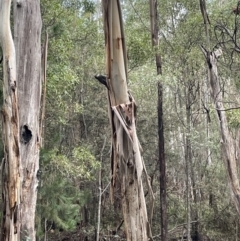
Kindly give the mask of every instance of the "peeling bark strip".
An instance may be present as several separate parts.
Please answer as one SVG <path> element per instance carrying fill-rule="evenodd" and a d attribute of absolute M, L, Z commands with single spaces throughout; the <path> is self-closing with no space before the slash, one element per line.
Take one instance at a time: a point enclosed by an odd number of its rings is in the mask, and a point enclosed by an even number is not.
<path fill-rule="evenodd" d="M 10 14 L 11 0 L 0 0 L 0 42 L 3 52 L 3 93 L 4 103 L 2 111 L 3 128 L 4 158 L 2 162 L 2 186 L 3 206 L 1 238 L 2 241 L 18 241 L 20 237 L 20 228 L 19 209 L 21 188 L 20 183 L 20 164 L 19 141 L 19 128 L 18 105 L 17 90 L 16 67 L 16 61 L 15 50 L 10 27 Z"/>
<path fill-rule="evenodd" d="M 45 115 L 46 103 L 47 85 L 47 64 L 48 46 L 48 33 L 46 32 L 44 47 L 42 54 L 41 65 L 41 76 L 43 88 L 43 91 L 41 101 L 41 113 L 40 126 L 39 135 L 41 140 L 40 142 L 40 146 L 43 147 L 44 147 L 44 139 L 45 121 Z"/>
<path fill-rule="evenodd" d="M 114 191 L 120 190 L 122 209 L 124 218 L 125 232 L 128 241 L 143 241 L 152 240 L 151 230 L 149 225 L 142 183 L 142 172 L 146 173 L 142 157 L 140 151 L 140 145 L 136 133 L 135 118 L 136 108 L 134 100 L 127 90 L 127 61 L 123 25 L 119 0 L 103 0 L 105 40 L 106 46 L 107 76 L 108 74 L 107 84 L 109 87 L 108 95 L 109 105 L 109 115 L 112 132 L 112 154 L 111 158 L 112 166 L 112 173 L 111 192 L 112 200 Z"/>
<path fill-rule="evenodd" d="M 219 110 L 224 110 L 222 95 L 218 77 L 217 60 L 222 54 L 222 50 L 220 49 L 213 51 L 215 52 L 210 52 L 205 49 L 202 46 L 201 49 L 204 54 L 207 61 L 210 74 L 210 81 L 211 89 L 212 93 L 211 93 L 214 105 L 215 105 L 216 112 L 219 122 L 219 131 L 221 135 L 221 146 L 226 170 L 230 186 L 232 192 L 232 196 L 236 209 L 240 215 L 240 188 L 237 170 L 237 167 L 235 155 L 236 151 L 239 152 L 239 149 L 235 150 L 234 140 L 230 132 L 228 127 L 228 123 L 225 112 Z"/>
<path fill-rule="evenodd" d="M 14 41 L 16 49 L 17 76 L 18 78 L 18 94 L 20 134 L 20 148 L 22 164 L 22 186 L 21 209 L 21 240 L 28 240 L 35 241 L 35 214 L 37 195 L 37 187 L 38 183 L 37 176 L 37 172 L 39 168 L 39 151 L 41 139 L 39 135 L 40 105 L 42 81 L 41 80 L 41 28 L 42 24 L 40 12 L 40 0 L 26 0 L 22 1 L 14 1 Z M 46 75 L 46 70 L 44 69 L 42 74 Z M 45 53 L 46 55 L 46 43 L 45 45 Z M 44 61 L 46 61 L 46 56 L 45 56 Z"/>

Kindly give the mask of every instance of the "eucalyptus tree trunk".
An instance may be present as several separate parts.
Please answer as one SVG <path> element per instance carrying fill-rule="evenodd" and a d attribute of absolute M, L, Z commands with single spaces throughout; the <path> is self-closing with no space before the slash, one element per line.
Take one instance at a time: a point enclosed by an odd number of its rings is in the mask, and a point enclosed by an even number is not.
<path fill-rule="evenodd" d="M 191 146 L 190 134 L 191 132 L 191 105 L 190 96 L 191 92 L 190 87 L 190 83 L 187 85 L 189 85 L 186 92 L 186 115 L 187 119 L 186 124 L 186 131 L 185 150 L 186 173 L 186 182 L 187 202 L 187 241 L 191 241 L 191 201 L 190 197 L 191 191 L 190 172 L 190 166 L 192 163 L 191 157 L 192 159 L 191 151 L 192 153 Z"/>
<path fill-rule="evenodd" d="M 166 189 L 166 164 L 165 160 L 164 139 L 164 134 L 163 111 L 163 86 L 160 80 L 158 83 L 158 131 L 159 141 L 158 146 L 159 150 L 160 184 L 160 199 L 161 221 L 161 240 L 166 241 L 167 239 L 168 228 L 167 225 L 167 205 L 166 198 L 167 194 Z M 158 52 L 159 38 L 158 36 L 159 34 L 158 17 L 157 0 L 150 0 L 150 17 L 151 27 L 152 45 L 155 51 L 157 74 L 158 75 L 162 75 L 162 70 L 161 57 Z"/>
<path fill-rule="evenodd" d="M 126 51 L 122 18 L 119 0 L 103 0 L 105 40 L 106 42 L 107 68 L 107 85 L 109 89 L 108 93 L 109 105 L 109 115 L 112 133 L 112 153 L 111 157 L 112 167 L 111 191 L 112 200 L 114 191 L 120 190 L 122 208 L 124 219 L 126 237 L 128 241 L 146 241 L 151 239 L 151 232 L 147 214 L 146 206 L 142 182 L 142 174 L 144 170 L 144 165 L 140 150 L 140 145 L 137 137 L 135 124 L 136 110 L 136 106 L 133 98 L 127 88 L 127 68 Z"/>
<path fill-rule="evenodd" d="M 99 169 L 99 181 L 98 179 L 99 183 L 98 182 L 99 186 L 99 195 L 98 206 L 97 223 L 97 228 L 96 241 L 99 241 L 100 239 L 100 232 L 101 216 L 101 211 L 102 197 L 103 193 L 102 188 L 102 170 L 103 156 L 103 152 L 105 148 L 106 142 L 106 138 L 105 136 L 104 140 L 100 155 L 100 161 L 101 165 Z"/>
<path fill-rule="evenodd" d="M 16 76 L 16 60 L 15 49 L 10 26 L 10 18 L 11 0 L 0 0 L 0 42 L 3 54 L 3 99 L 4 97 L 2 113 L 3 127 L 4 157 L 2 161 L 2 200 L 3 204 L 2 217 L 1 240 L 4 241 L 18 241 L 20 237 L 20 217 L 19 217 L 21 189 L 20 180 L 20 166 L 19 129 L 18 99 L 17 94 L 17 86 L 18 82 Z"/>
<path fill-rule="evenodd" d="M 231 190 L 234 203 L 239 215 L 240 215 L 240 188 L 237 170 L 236 155 L 235 156 L 236 151 L 239 152 L 239 149 L 235 150 L 234 141 L 230 131 L 226 115 L 223 104 L 223 100 L 219 81 L 217 65 L 217 59 L 222 55 L 222 50 L 218 49 L 213 52 L 208 51 L 202 47 L 201 48 L 207 61 L 210 74 L 210 78 L 211 94 L 213 102 L 214 103 L 219 125 L 219 130 L 221 137 L 221 145 L 222 153 L 228 178 L 229 184 Z M 236 154 L 239 156 L 239 153 Z"/>
<path fill-rule="evenodd" d="M 22 185 L 21 208 L 21 240 L 35 240 L 35 214 L 37 195 L 37 187 L 38 183 L 37 176 L 37 172 L 39 168 L 39 157 L 40 141 L 39 128 L 40 110 L 41 88 L 41 28 L 42 24 L 40 10 L 40 0 L 28 0 L 20 1 L 16 0 L 14 3 L 14 38 L 16 50 L 17 76 L 18 80 L 19 116 L 21 164 L 22 166 Z"/>
<path fill-rule="evenodd" d="M 206 0 L 199 0 L 199 4 L 202 16 L 205 29 L 205 34 L 206 40 L 205 40 L 207 48 L 208 49 L 210 49 L 210 40 L 209 29 L 210 21 L 207 12 L 206 4 Z M 207 143 L 209 140 L 210 132 L 210 128 L 209 124 L 210 122 L 209 111 L 207 107 L 208 103 L 208 89 L 211 87 L 209 86 L 210 72 L 208 68 L 207 73 L 207 83 L 205 83 L 206 90 L 205 88 L 204 91 L 204 109 L 205 109 L 207 113 L 206 118 L 206 135 Z M 208 164 L 211 164 L 211 152 L 209 147 L 207 147 L 207 160 Z"/>

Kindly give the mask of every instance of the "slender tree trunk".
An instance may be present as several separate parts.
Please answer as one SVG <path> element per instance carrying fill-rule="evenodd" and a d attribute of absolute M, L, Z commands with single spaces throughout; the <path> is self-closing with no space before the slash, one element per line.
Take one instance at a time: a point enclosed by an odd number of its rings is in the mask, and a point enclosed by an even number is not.
<path fill-rule="evenodd" d="M 103 194 L 102 187 L 102 168 L 103 156 L 103 152 L 105 148 L 106 142 L 106 138 L 105 136 L 104 140 L 100 156 L 100 161 L 101 165 L 99 169 L 99 194 L 98 207 L 97 224 L 97 228 L 96 241 L 99 241 L 100 228 L 101 220 L 101 211 L 102 195 Z"/>
<path fill-rule="evenodd" d="M 101 220 L 101 206 L 102 190 L 102 184 L 101 186 L 102 180 L 102 160 L 99 161 L 101 161 L 101 165 L 99 171 L 99 194 L 98 207 L 97 222 L 96 238 L 96 241 L 99 241 L 100 228 Z"/>
<path fill-rule="evenodd" d="M 111 158 L 112 162 L 112 199 L 113 197 L 113 191 L 119 189 L 120 191 L 122 208 L 123 212 L 126 237 L 128 241 L 146 241 L 151 239 L 151 231 L 148 219 L 142 181 L 142 174 L 144 166 L 142 157 L 140 151 L 140 145 L 137 137 L 135 124 L 136 108 L 134 100 L 127 88 L 127 65 L 126 50 L 120 4 L 120 0 L 103 0 L 104 18 L 104 24 L 107 59 L 107 84 L 109 88 L 108 94 L 109 100 L 109 114 L 112 131 L 112 154 Z"/>
<path fill-rule="evenodd" d="M 229 182 L 231 191 L 233 195 L 232 196 L 235 206 L 240 215 L 240 188 L 237 170 L 236 155 L 234 145 L 234 141 L 229 129 L 225 111 L 224 112 L 223 100 L 219 80 L 218 76 L 217 63 L 217 59 L 222 55 L 222 50 L 218 49 L 213 52 L 209 52 L 202 47 L 202 50 L 205 56 L 207 61 L 210 74 L 210 82 L 212 99 L 215 106 L 217 116 L 219 124 L 219 130 L 221 137 L 221 143 L 222 153 Z"/>
<path fill-rule="evenodd" d="M 196 179 L 194 170 L 194 166 L 192 154 L 192 145 L 190 141 L 190 149 L 191 151 L 189 160 L 190 168 L 190 175 L 191 185 L 192 189 L 193 197 L 194 204 L 192 208 L 190 206 L 191 210 L 191 213 L 192 225 L 190 224 L 192 229 L 191 236 L 193 240 L 198 241 L 199 239 L 199 231 L 198 214 L 198 209 L 197 207 L 198 197 L 196 183 Z"/>
<path fill-rule="evenodd" d="M 39 156 L 40 142 L 41 138 L 39 134 L 40 105 L 41 93 L 41 32 L 41 28 L 42 24 L 40 12 L 40 0 L 27 0 L 23 1 L 14 1 L 14 38 L 16 50 L 17 62 L 17 73 L 19 93 L 19 113 L 20 135 L 20 149 L 22 164 L 22 186 L 21 209 L 21 240 L 35 240 L 35 214 L 37 195 L 37 189 L 38 183 L 37 176 L 37 172 L 39 168 Z"/>
<path fill-rule="evenodd" d="M 167 197 L 166 188 L 166 166 L 165 161 L 164 142 L 163 117 L 162 98 L 163 94 L 162 90 L 162 86 L 160 82 L 158 82 L 158 126 L 159 146 L 159 155 L 160 175 L 160 196 L 161 224 L 161 240 L 166 241 L 167 239 L 167 212 L 167 208 L 166 195 Z"/>
<path fill-rule="evenodd" d="M 21 185 L 20 180 L 20 167 L 21 163 L 20 161 L 19 138 L 19 121 L 18 106 L 17 87 L 18 83 L 16 75 L 16 60 L 15 49 L 12 37 L 10 25 L 10 16 L 11 0 L 0 0 L 0 42 L 3 53 L 3 94 L 4 102 L 2 112 L 3 128 L 4 158 L 2 161 L 2 197 L 3 205 L 1 239 L 3 241 L 16 241 L 20 240 L 20 219 L 19 215 L 20 205 Z"/>
<path fill-rule="evenodd" d="M 186 114 L 187 120 L 186 125 L 187 129 L 186 136 L 186 149 L 185 153 L 186 169 L 186 182 L 187 200 L 187 240 L 190 241 L 191 241 L 191 202 L 190 197 L 191 189 L 190 174 L 191 154 L 191 142 L 190 138 L 191 128 L 191 112 L 190 93 L 190 89 L 189 86 L 186 95 L 186 99 L 187 103 L 186 104 Z"/>
<path fill-rule="evenodd" d="M 156 56 L 155 54 L 156 58 L 157 76 L 158 75 L 162 74 L 162 70 L 161 57 L 159 53 L 158 52 L 159 39 L 158 34 L 159 36 L 158 18 L 158 9 L 157 0 L 150 0 L 150 17 L 151 27 L 152 41 L 152 45 L 155 50 Z"/>
<path fill-rule="evenodd" d="M 164 140 L 164 134 L 163 111 L 163 87 L 161 82 L 159 80 L 158 85 L 158 123 L 159 149 L 159 155 L 160 177 L 160 199 L 161 221 L 161 241 L 167 241 L 167 209 L 166 194 L 167 196 L 166 189 L 166 165 L 165 161 Z M 162 73 L 161 57 L 158 51 L 158 44 L 159 40 L 158 36 L 159 32 L 158 21 L 158 17 L 157 0 L 150 0 L 150 17 L 151 27 L 152 41 L 152 45 L 155 50 L 156 64 L 157 71 L 157 75 L 161 75 Z"/>
<path fill-rule="evenodd" d="M 209 109 L 207 108 L 208 104 L 208 95 L 210 87 L 210 81 L 211 75 L 210 77 L 211 72 L 209 68 L 207 70 L 207 80 L 205 84 L 206 89 L 204 91 L 204 98 L 205 102 L 204 104 L 204 108 L 206 112 L 206 136 L 207 142 L 209 141 L 210 133 L 210 124 L 209 126 L 210 120 Z M 200 8 L 202 15 L 205 29 L 205 33 L 207 50 L 209 51 L 210 49 L 210 44 L 209 25 L 210 23 L 208 17 L 206 5 L 206 0 L 199 0 Z M 211 154 L 209 146 L 207 146 L 207 164 L 210 165 L 211 165 Z M 211 188 L 210 186 L 209 195 L 209 202 L 211 206 L 212 204 L 213 195 L 212 192 Z"/>

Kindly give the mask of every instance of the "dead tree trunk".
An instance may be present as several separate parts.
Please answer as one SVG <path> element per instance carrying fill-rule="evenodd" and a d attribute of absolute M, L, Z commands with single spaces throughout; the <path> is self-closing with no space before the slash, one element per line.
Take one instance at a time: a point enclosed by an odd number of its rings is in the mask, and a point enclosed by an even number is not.
<path fill-rule="evenodd" d="M 121 197 L 121 202 L 124 219 L 125 230 L 126 236 L 128 241 L 146 241 L 151 239 L 151 232 L 147 214 L 145 199 L 143 191 L 142 176 L 145 167 L 143 161 L 140 151 L 140 145 L 137 137 L 135 124 L 136 110 L 136 106 L 133 98 L 127 88 L 127 66 L 125 42 L 124 36 L 123 25 L 119 0 L 103 0 L 105 38 L 106 44 L 107 66 L 107 74 L 106 85 L 108 86 L 109 114 L 112 132 L 112 154 L 111 158 L 112 162 L 112 198 L 113 192 L 119 189 Z"/>
<path fill-rule="evenodd" d="M 14 38 L 16 50 L 17 75 L 18 81 L 19 113 L 20 135 L 20 149 L 22 165 L 22 186 L 21 209 L 21 240 L 26 240 L 27 237 L 30 241 L 35 241 L 35 214 L 37 195 L 37 187 L 38 183 L 37 176 L 37 172 L 39 168 L 39 152 L 40 146 L 39 125 L 41 89 L 41 28 L 42 24 L 40 10 L 40 0 L 27 0 L 23 1 L 14 1 Z"/>
<path fill-rule="evenodd" d="M 1 237 L 1 241 L 18 241 L 20 237 L 20 226 L 19 211 L 21 190 L 20 179 L 20 166 L 19 133 L 19 118 L 18 109 L 17 86 L 18 82 L 16 76 L 16 60 L 15 49 L 11 32 L 10 23 L 10 16 L 11 0 L 0 0 L 0 42 L 3 53 L 3 94 L 4 102 L 2 112 L 3 128 L 4 158 L 2 161 L 2 189 L 3 205 Z"/>
<path fill-rule="evenodd" d="M 232 136 L 229 130 L 228 123 L 224 109 L 222 95 L 218 76 L 217 63 L 217 59 L 222 55 L 222 51 L 223 50 L 219 49 L 213 52 L 209 52 L 201 46 L 201 48 L 206 58 L 208 66 L 210 73 L 210 78 L 211 94 L 213 102 L 215 106 L 217 116 L 219 124 L 219 130 L 221 137 L 221 145 L 222 153 L 228 178 L 230 187 L 231 188 L 232 196 L 235 206 L 240 215 L 240 188 L 238 176 L 237 171 L 237 167 L 235 155 L 234 141 Z"/>

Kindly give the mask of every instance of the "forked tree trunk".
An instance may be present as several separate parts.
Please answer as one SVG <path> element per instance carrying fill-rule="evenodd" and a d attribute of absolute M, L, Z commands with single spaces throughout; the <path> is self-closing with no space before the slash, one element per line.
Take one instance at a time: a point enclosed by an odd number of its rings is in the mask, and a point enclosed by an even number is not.
<path fill-rule="evenodd" d="M 151 236 L 150 226 L 148 220 L 145 199 L 143 191 L 142 178 L 142 174 L 144 166 L 143 160 L 140 151 L 140 145 L 137 137 L 135 123 L 136 106 L 133 98 L 127 88 L 127 68 L 126 53 L 122 18 L 119 0 L 103 0 L 105 38 L 106 44 L 107 66 L 107 83 L 110 89 L 108 92 L 109 100 L 109 112 L 112 131 L 112 154 L 111 158 L 112 162 L 112 192 L 120 189 L 122 209 L 124 218 L 125 232 L 128 241 L 147 241 Z"/>
<path fill-rule="evenodd" d="M 14 38 L 16 50 L 18 87 L 20 136 L 20 148 L 22 167 L 22 186 L 21 209 L 21 240 L 35 240 L 35 214 L 37 195 L 37 187 L 38 183 L 37 176 L 37 172 L 39 168 L 39 152 L 40 146 L 39 125 L 40 108 L 41 88 L 41 27 L 42 25 L 40 11 L 40 0 L 31 0 L 17 1 L 14 2 Z"/>
<path fill-rule="evenodd" d="M 19 213 L 21 188 L 20 181 L 20 163 L 19 140 L 19 125 L 17 89 L 16 66 L 16 61 L 15 50 L 10 27 L 10 16 L 11 0 L 0 0 L 0 42 L 3 53 L 3 94 L 4 102 L 2 112 L 3 128 L 4 158 L 2 161 L 2 196 L 3 205 L 1 237 L 1 241 L 18 241 L 20 237 L 20 224 Z"/>
<path fill-rule="evenodd" d="M 232 193 L 232 197 L 236 208 L 240 215 L 240 188 L 237 170 L 237 167 L 235 153 L 240 149 L 235 150 L 234 140 L 229 130 L 228 123 L 224 109 L 222 95 L 218 76 L 217 63 L 217 59 L 222 55 L 222 51 L 223 50 L 219 49 L 213 52 L 209 52 L 202 47 L 201 48 L 207 60 L 208 66 L 210 73 L 210 82 L 212 99 L 215 106 L 217 116 L 219 124 L 219 130 L 221 137 L 221 143 L 222 153 L 229 182 L 230 188 Z M 239 152 L 238 155 L 239 157 Z"/>

